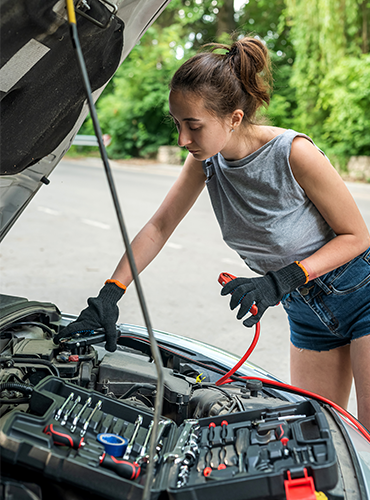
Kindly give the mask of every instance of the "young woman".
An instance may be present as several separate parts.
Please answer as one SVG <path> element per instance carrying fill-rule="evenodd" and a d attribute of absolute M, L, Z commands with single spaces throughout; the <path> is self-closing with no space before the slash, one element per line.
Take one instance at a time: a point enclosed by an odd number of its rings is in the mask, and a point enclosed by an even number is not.
<path fill-rule="evenodd" d="M 258 321 L 267 308 L 281 301 L 288 315 L 291 329 L 291 384 L 321 394 L 346 408 L 353 376 L 356 384 L 359 420 L 370 429 L 370 242 L 369 233 L 356 205 L 340 176 L 310 138 L 294 131 L 258 124 L 255 116 L 261 105 L 269 103 L 269 58 L 265 46 L 257 39 L 246 37 L 230 46 L 213 45 L 210 51 L 198 54 L 183 64 L 173 77 L 170 87 L 170 113 L 178 130 L 180 146 L 188 149 L 189 153 L 180 175 L 156 213 L 133 240 L 132 245 L 138 272 L 142 271 L 156 256 L 206 185 L 226 243 L 238 252 L 248 266 L 262 276 L 255 279 L 238 278 L 224 287 L 221 294 L 231 294 L 230 308 L 239 307 L 237 319 L 245 317 L 254 302 L 258 308 L 257 316 L 247 318 L 243 323 L 248 327 Z M 56 340 L 79 331 L 103 326 L 107 334 L 106 349 L 113 351 L 116 347 L 115 323 L 118 317 L 117 303 L 133 279 L 125 254 L 97 298 L 88 298 L 88 306 L 77 319 L 57 336 Z M 225 54 L 215 53 L 216 48 L 227 49 Z"/>

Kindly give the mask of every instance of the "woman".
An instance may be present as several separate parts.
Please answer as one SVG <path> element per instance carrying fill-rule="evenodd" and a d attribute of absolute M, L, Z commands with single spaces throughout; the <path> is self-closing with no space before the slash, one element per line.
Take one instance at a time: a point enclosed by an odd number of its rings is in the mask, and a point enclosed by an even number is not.
<path fill-rule="evenodd" d="M 138 271 L 142 271 L 156 256 L 206 185 L 226 243 L 238 252 L 248 266 L 262 276 L 255 279 L 238 278 L 224 287 L 221 294 L 231 294 L 230 308 L 239 307 L 237 319 L 243 318 L 255 302 L 258 309 L 257 316 L 247 318 L 243 323 L 248 327 L 258 321 L 267 308 L 281 301 L 288 315 L 291 329 L 291 379 L 293 384 L 327 397 L 343 407 L 347 406 L 353 375 L 356 383 L 359 420 L 370 429 L 370 242 L 369 233 L 355 203 L 342 180 L 325 156 L 308 137 L 294 131 L 258 124 L 255 116 L 261 105 L 269 103 L 269 58 L 265 46 L 257 39 L 247 37 L 234 43 L 230 49 L 222 45 L 212 45 L 211 51 L 200 53 L 183 64 L 175 74 L 170 85 L 170 113 L 178 130 L 180 146 L 188 149 L 189 153 L 180 175 L 157 211 L 131 243 Z M 113 351 L 116 347 L 115 323 L 118 317 L 117 303 L 133 279 L 125 254 L 97 298 L 88 298 L 88 306 L 77 319 L 57 336 L 56 340 L 82 330 L 104 327 L 107 334 L 106 349 Z M 213 52 L 219 48 L 227 49 L 226 55 Z"/>

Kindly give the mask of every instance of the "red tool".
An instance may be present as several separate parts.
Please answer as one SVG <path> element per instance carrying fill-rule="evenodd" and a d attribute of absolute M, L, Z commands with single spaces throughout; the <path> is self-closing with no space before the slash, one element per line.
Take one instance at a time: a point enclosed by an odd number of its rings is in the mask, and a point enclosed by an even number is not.
<path fill-rule="evenodd" d="M 100 464 L 104 467 L 113 471 L 118 475 L 123 478 L 132 480 L 136 479 L 139 475 L 141 471 L 141 467 L 136 462 L 132 462 L 115 457 L 104 453 L 100 458 Z"/>
<path fill-rule="evenodd" d="M 43 432 L 46 434 L 51 436 L 54 444 L 60 446 L 67 446 L 74 449 L 78 449 L 85 445 L 83 438 L 67 433 L 64 428 L 60 426 L 56 426 L 53 424 L 49 424 L 44 428 Z"/>
<path fill-rule="evenodd" d="M 223 286 L 225 286 L 225 284 L 235 279 L 236 279 L 236 277 L 228 273 L 224 273 L 226 272 L 220 274 L 218 279 L 219 283 Z M 253 304 L 250 309 L 249 311 L 252 315 L 256 315 L 258 312 L 258 307 L 255 305 L 257 304 Z"/>

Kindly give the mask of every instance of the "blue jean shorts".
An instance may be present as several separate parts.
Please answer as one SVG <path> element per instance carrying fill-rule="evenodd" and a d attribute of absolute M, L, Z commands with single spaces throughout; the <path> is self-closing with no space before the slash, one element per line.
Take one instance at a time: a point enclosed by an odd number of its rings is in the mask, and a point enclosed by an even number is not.
<path fill-rule="evenodd" d="M 295 290 L 281 301 L 284 308 L 288 315 L 291 333 L 291 343 L 298 348 L 319 351 L 325 351 L 346 345 L 353 340 L 370 334 L 370 247 L 367 251 L 340 267 L 311 281 Z"/>

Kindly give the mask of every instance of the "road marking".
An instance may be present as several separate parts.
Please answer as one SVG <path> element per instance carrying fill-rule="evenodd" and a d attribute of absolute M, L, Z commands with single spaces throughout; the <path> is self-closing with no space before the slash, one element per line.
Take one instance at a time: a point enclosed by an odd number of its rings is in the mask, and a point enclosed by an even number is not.
<path fill-rule="evenodd" d="M 112 227 L 110 225 L 96 221 L 87 219 L 81 219 L 81 221 L 85 224 L 96 227 L 100 228 L 101 229 L 108 230 Z"/>
<path fill-rule="evenodd" d="M 181 245 L 170 242 L 169 242 L 165 245 L 167 246 L 174 249 L 181 249 L 184 247 Z"/>
<path fill-rule="evenodd" d="M 61 215 L 61 212 L 45 207 L 41 206 L 40 206 L 36 208 L 38 209 L 37 210 L 41 212 L 45 213 L 49 215 L 57 216 Z"/>
<path fill-rule="evenodd" d="M 34 39 L 32 39 L 20 49 L 0 70 L 0 91 L 7 92 L 40 60 L 48 53 L 50 49 L 41 43 Z"/>

